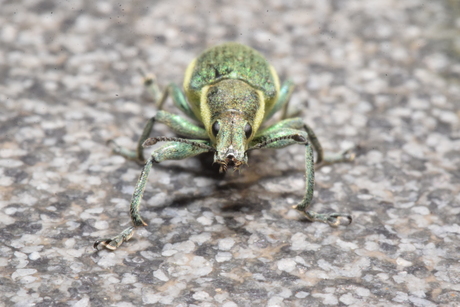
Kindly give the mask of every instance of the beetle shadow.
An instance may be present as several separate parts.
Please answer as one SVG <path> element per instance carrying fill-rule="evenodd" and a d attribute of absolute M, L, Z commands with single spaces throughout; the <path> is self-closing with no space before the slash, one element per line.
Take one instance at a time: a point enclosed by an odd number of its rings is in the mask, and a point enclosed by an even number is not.
<path fill-rule="evenodd" d="M 170 203 L 150 208 L 150 210 L 159 211 L 169 207 L 176 208 L 184 208 L 192 204 L 197 201 L 202 201 L 210 197 L 219 199 L 219 209 L 224 215 L 237 212 L 254 215 L 261 214 L 262 210 L 267 208 L 269 204 L 254 195 L 254 191 L 250 188 L 257 184 L 261 176 L 253 173 L 248 169 L 244 176 L 238 176 L 238 174 L 232 178 L 227 178 L 233 175 L 219 172 L 220 165 L 214 163 L 214 157 L 213 153 L 206 153 L 193 157 L 199 162 L 199 166 L 192 169 L 177 165 L 170 164 L 168 165 L 161 164 L 154 165 L 154 167 L 177 174 L 184 172 L 191 174 L 197 177 L 204 177 L 212 179 L 211 190 L 201 193 L 197 187 L 197 193 L 183 195 L 185 194 L 174 195 Z M 280 174 L 275 174 L 269 177 L 277 178 Z M 232 170 L 227 172 L 233 172 Z"/>
<path fill-rule="evenodd" d="M 214 153 L 204 153 L 192 158 L 199 162 L 200 166 L 193 169 L 176 164 L 171 164 L 165 165 L 160 163 L 153 166 L 156 168 L 175 173 L 186 173 L 194 175 L 196 177 L 205 177 L 215 180 L 215 191 L 223 191 L 232 190 L 245 191 L 257 184 L 262 180 L 267 180 L 292 176 L 300 173 L 304 173 L 304 167 L 298 168 L 291 168 L 283 170 L 277 169 L 275 164 L 268 166 L 274 170 L 268 173 L 266 172 L 261 173 L 255 172 L 248 166 L 243 166 L 239 175 L 237 170 L 235 175 L 232 174 L 234 170 L 230 169 L 225 173 L 219 171 L 220 165 L 214 162 Z M 257 159 L 254 160 L 253 164 L 264 164 L 266 160 L 265 158 L 270 156 L 270 151 L 266 151 L 257 155 Z M 248 160 L 251 160 L 251 151 L 248 155 Z"/>
<path fill-rule="evenodd" d="M 170 171 L 176 174 L 187 173 L 194 175 L 196 177 L 206 177 L 214 180 L 213 188 L 210 193 L 200 193 L 192 195 L 176 195 L 170 204 L 153 208 L 151 210 L 160 211 L 167 207 L 184 208 L 196 201 L 200 201 L 210 197 L 221 199 L 221 210 L 224 215 L 227 213 L 237 213 L 257 215 L 264 209 L 267 209 L 271 204 L 261 204 L 265 201 L 257 197 L 254 198 L 254 190 L 250 188 L 258 184 L 263 180 L 283 179 L 301 174 L 303 176 L 305 170 L 305 166 L 295 167 L 290 167 L 286 169 L 277 168 L 276 162 L 266 166 L 274 171 L 264 171 L 260 173 L 247 167 L 243 170 L 244 174 L 238 175 L 233 178 L 227 178 L 233 175 L 219 172 L 219 165 L 214 163 L 214 153 L 205 153 L 192 158 L 199 162 L 199 166 L 193 168 L 189 168 L 176 164 L 157 164 L 153 167 L 165 170 Z M 269 150 L 249 155 L 254 157 L 252 164 L 259 164 L 263 165 L 273 153 Z M 284 193 L 266 191 L 267 194 L 283 198 Z M 358 155 L 362 154 L 362 146 L 357 146 L 354 151 Z M 286 196 L 292 196 L 290 192 Z M 299 195 L 300 202 L 302 195 Z"/>
<path fill-rule="evenodd" d="M 272 150 L 263 150 L 256 153 L 248 152 L 248 159 L 255 167 L 255 171 L 248 166 L 242 166 L 240 175 L 238 170 L 236 176 L 230 173 L 234 170 L 230 169 L 225 173 L 219 172 L 220 165 L 214 162 L 214 153 L 203 153 L 192 158 L 199 162 L 200 166 L 192 168 L 182 166 L 179 164 L 157 164 L 153 167 L 178 173 L 187 173 L 192 174 L 196 177 L 205 177 L 215 180 L 215 191 L 221 191 L 234 190 L 245 191 L 264 180 L 283 179 L 305 173 L 305 165 L 291 167 L 283 169 L 278 168 L 276 162 L 266 163 L 273 155 Z M 357 144 L 352 150 L 357 158 L 362 155 L 367 149 L 361 144 Z M 259 172 L 256 170 L 261 168 L 268 167 L 273 171 L 265 171 Z M 322 168 L 324 164 L 318 164 L 314 166 L 316 171 Z"/>
<path fill-rule="evenodd" d="M 213 153 L 204 153 L 191 158 L 194 159 L 200 163 L 200 167 L 193 168 L 193 169 L 186 167 L 182 166 L 179 164 L 170 165 L 160 164 L 156 164 L 152 167 L 159 169 L 171 171 L 174 173 L 185 173 L 192 174 L 196 176 L 201 176 L 218 180 L 222 180 L 227 175 L 224 173 L 219 173 L 219 165 L 214 163 L 214 158 Z"/>

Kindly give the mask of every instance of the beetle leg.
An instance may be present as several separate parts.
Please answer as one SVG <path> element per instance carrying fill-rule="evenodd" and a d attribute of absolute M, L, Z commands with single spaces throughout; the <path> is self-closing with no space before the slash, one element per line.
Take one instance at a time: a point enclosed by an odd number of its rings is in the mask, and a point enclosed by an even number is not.
<path fill-rule="evenodd" d="M 351 162 L 354 160 L 355 156 L 353 149 L 349 149 L 342 152 L 336 153 L 327 153 L 325 154 L 319 141 L 311 127 L 304 123 L 303 126 L 304 130 L 308 132 L 310 142 L 311 142 L 317 153 L 316 166 L 317 169 L 325 165 L 328 165 L 336 163 L 347 162 Z"/>
<path fill-rule="evenodd" d="M 308 135 L 308 139 L 313 146 L 317 154 L 316 164 L 322 163 L 324 155 L 322 147 L 320 143 L 313 130 L 306 124 L 304 122 L 299 116 L 295 118 L 291 118 L 283 120 L 271 126 L 266 128 L 256 135 L 256 139 L 258 136 L 276 133 L 280 131 L 284 131 L 287 129 L 302 129 L 306 131 Z"/>
<path fill-rule="evenodd" d="M 276 101 L 272 108 L 267 114 L 264 119 L 264 121 L 268 120 L 269 119 L 277 112 L 282 108 L 283 108 L 282 119 L 285 119 L 287 116 L 287 110 L 292 93 L 295 86 L 293 82 L 290 80 L 286 81 L 285 81 L 280 89 L 277 100 Z"/>
<path fill-rule="evenodd" d="M 136 227 L 145 226 L 147 225 L 142 219 L 139 213 L 139 208 L 148 179 L 149 174 L 153 164 L 168 160 L 180 160 L 206 152 L 210 151 L 210 144 L 201 140 L 185 140 L 188 142 L 186 143 L 181 142 L 180 142 L 179 138 L 177 142 L 169 142 L 165 145 L 153 151 L 150 157 L 145 164 L 142 170 L 139 178 L 136 184 L 132 197 L 130 207 L 130 215 L 133 225 L 127 228 L 115 237 L 101 239 L 96 241 L 93 246 L 97 249 L 101 246 L 110 250 L 115 250 L 124 242 L 129 240 L 134 233 Z M 201 144 L 205 146 L 198 146 Z"/>
<path fill-rule="evenodd" d="M 172 83 L 170 83 L 164 90 L 160 100 L 158 102 L 158 110 L 162 110 L 165 102 L 168 96 L 171 95 L 174 105 L 178 108 L 189 117 L 197 121 L 199 121 L 198 120 L 187 102 L 186 98 L 182 91 L 181 90 L 176 84 Z"/>
<path fill-rule="evenodd" d="M 164 111 L 160 110 L 156 115 L 148 120 L 145 126 L 137 144 L 136 151 L 129 150 L 116 145 L 113 146 L 113 153 L 121 155 L 128 159 L 136 161 L 143 164 L 145 161 L 143 153 L 143 147 L 142 145 L 146 139 L 150 136 L 152 130 L 155 122 L 162 123 L 170 127 L 172 131 L 179 135 L 187 137 L 203 139 L 209 138 L 207 132 L 202 128 L 196 125 L 190 121 L 180 116 Z M 110 142 L 114 144 L 113 140 L 108 142 Z"/>
<path fill-rule="evenodd" d="M 175 83 L 171 83 L 161 92 L 157 82 L 156 77 L 152 74 L 146 74 L 142 69 L 138 69 L 144 78 L 143 82 L 146 89 L 152 98 L 157 104 L 158 109 L 162 110 L 165 102 L 170 94 L 171 96 L 176 107 L 177 107 L 188 116 L 193 119 L 198 120 L 189 105 L 184 95 L 180 89 Z"/>
<path fill-rule="evenodd" d="M 160 89 L 156 78 L 154 74 L 147 74 L 143 69 L 139 67 L 138 69 L 140 74 L 143 76 L 143 83 L 145 88 L 147 92 L 155 102 L 156 102 L 160 101 L 162 94 Z"/>
<path fill-rule="evenodd" d="M 135 161 L 141 164 L 145 162 L 142 145 L 145 140 L 149 137 L 154 125 L 156 121 L 164 123 L 172 128 L 177 133 L 184 136 L 189 136 L 193 138 L 201 138 L 206 139 L 208 136 L 203 129 L 182 118 L 178 119 L 178 116 L 167 113 L 161 114 L 164 104 L 170 94 L 171 95 L 174 105 L 192 119 L 197 120 L 184 95 L 178 86 L 173 83 L 170 84 L 161 92 L 155 77 L 153 74 L 145 74 L 142 69 L 139 69 L 144 78 L 143 82 L 148 92 L 157 103 L 159 111 L 156 116 L 149 119 L 146 124 L 140 137 L 135 151 L 120 147 L 113 140 L 109 140 L 107 144 L 112 145 L 113 153 L 123 156 L 128 159 Z M 184 123 L 177 123 L 181 121 Z M 175 117 L 170 119 L 169 117 Z"/>
<path fill-rule="evenodd" d="M 314 189 L 314 172 L 313 151 L 312 147 L 307 144 L 306 147 L 305 157 L 306 171 L 306 190 L 305 195 L 301 202 L 292 208 L 297 210 L 307 217 L 308 220 L 312 221 L 317 221 L 321 222 L 326 223 L 333 227 L 336 227 L 340 225 L 342 219 L 347 219 L 349 225 L 352 221 L 351 215 L 344 213 L 328 213 L 322 214 L 312 211 L 307 211 L 311 205 Z"/>
<path fill-rule="evenodd" d="M 283 120 L 273 125 L 268 127 L 257 133 L 256 137 L 273 133 L 276 133 L 281 130 L 288 129 L 303 129 L 308 133 L 308 137 L 315 150 L 317 154 L 316 163 L 316 168 L 319 168 L 325 165 L 344 162 L 350 162 L 354 160 L 355 154 L 351 148 L 347 150 L 339 153 L 324 153 L 321 145 L 312 128 L 303 121 L 300 117 L 296 117 Z"/>
<path fill-rule="evenodd" d="M 314 189 L 314 175 L 315 171 L 314 162 L 313 147 L 318 151 L 317 145 L 321 151 L 321 148 L 318 141 L 314 135 L 308 135 L 306 131 L 289 128 L 286 128 L 291 124 L 295 127 L 293 120 L 290 119 L 281 124 L 277 127 L 266 129 L 264 133 L 255 137 L 251 143 L 249 150 L 263 148 L 280 148 L 291 145 L 301 143 L 305 144 L 305 163 L 306 167 L 305 171 L 306 183 L 306 188 L 304 197 L 300 203 L 294 207 L 311 221 L 317 221 L 329 224 L 331 226 L 336 226 L 340 225 L 342 219 L 347 219 L 350 224 L 352 220 L 351 215 L 344 213 L 334 213 L 322 214 L 312 211 L 307 211 L 311 205 Z M 315 141 L 317 144 L 315 147 Z"/>
<path fill-rule="evenodd" d="M 297 144 L 303 144 L 308 143 L 308 135 L 305 131 L 294 129 L 288 128 L 273 131 L 269 131 L 269 133 L 258 135 L 252 140 L 249 147 L 247 151 L 250 151 L 255 149 L 270 148 L 277 149 L 285 147 L 290 145 Z"/>
<path fill-rule="evenodd" d="M 354 153 L 354 148 L 349 148 L 349 149 L 336 153 L 327 153 L 324 158 L 324 160 L 322 164 L 317 167 L 320 167 L 326 165 L 337 163 L 346 162 L 351 162 L 355 159 L 356 155 L 355 151 Z"/>
<path fill-rule="evenodd" d="M 112 153 L 123 156 L 127 159 L 132 160 L 140 164 L 145 163 L 145 159 L 143 153 L 143 149 L 142 145 L 144 141 L 148 138 L 153 128 L 153 126 L 156 120 L 155 116 L 148 120 L 139 139 L 137 143 L 136 150 L 134 151 L 120 146 L 116 144 L 114 140 L 109 140 L 108 143 L 112 148 Z"/>
<path fill-rule="evenodd" d="M 314 132 L 311 127 L 304 123 L 303 124 L 303 129 L 308 133 L 309 139 L 315 149 L 315 150 L 317 154 L 316 164 L 319 164 L 323 162 L 324 158 L 324 152 L 320 143 Z"/>

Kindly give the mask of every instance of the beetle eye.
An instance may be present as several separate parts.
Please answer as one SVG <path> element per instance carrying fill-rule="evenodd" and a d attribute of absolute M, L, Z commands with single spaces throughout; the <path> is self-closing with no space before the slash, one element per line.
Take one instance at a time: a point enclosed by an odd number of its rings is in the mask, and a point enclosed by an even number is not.
<path fill-rule="evenodd" d="M 218 121 L 216 121 L 212 126 L 212 132 L 215 137 L 216 137 L 220 129 L 220 125 Z"/>
<path fill-rule="evenodd" d="M 251 136 L 252 132 L 252 128 L 250 124 L 248 123 L 247 123 L 244 128 L 245 135 L 247 139 Z"/>

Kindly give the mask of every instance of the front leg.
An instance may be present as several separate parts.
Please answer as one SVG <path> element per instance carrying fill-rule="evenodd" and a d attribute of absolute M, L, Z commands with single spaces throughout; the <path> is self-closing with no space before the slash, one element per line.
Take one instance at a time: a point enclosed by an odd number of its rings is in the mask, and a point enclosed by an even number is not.
<path fill-rule="evenodd" d="M 130 215 L 133 225 L 127 228 L 115 237 L 101 239 L 96 241 L 93 246 L 97 249 L 101 246 L 110 250 L 115 250 L 124 242 L 129 240 L 132 236 L 136 228 L 138 227 L 147 225 L 142 219 L 139 212 L 139 208 L 148 179 L 150 171 L 154 163 L 158 163 L 167 160 L 178 160 L 197 155 L 205 152 L 209 152 L 211 148 L 208 143 L 200 140 L 186 140 L 188 143 L 180 142 L 170 142 L 163 146 L 153 151 L 143 168 L 134 190 L 131 200 L 130 209 Z M 197 146 L 201 144 L 204 146 Z"/>
<path fill-rule="evenodd" d="M 306 180 L 306 188 L 305 195 L 301 202 L 292 208 L 299 210 L 298 211 L 306 216 L 308 220 L 312 221 L 317 221 L 329 224 L 331 226 L 336 227 L 340 225 L 343 218 L 347 219 L 350 225 L 352 221 L 351 215 L 344 213 L 330 213 L 322 214 L 312 211 L 307 210 L 310 208 L 313 196 L 314 188 L 314 170 L 315 172 L 313 157 L 313 151 L 312 146 L 306 143 L 305 162 L 306 168 L 305 172 Z"/>
<path fill-rule="evenodd" d="M 338 226 L 343 218 L 347 219 L 349 224 L 352 222 L 352 218 L 349 214 L 341 213 L 336 213 L 322 214 L 307 210 L 310 208 L 313 196 L 314 188 L 314 179 L 315 171 L 313 153 L 313 146 L 317 151 L 319 143 L 314 135 L 310 135 L 305 131 L 288 128 L 289 125 L 285 124 L 280 124 L 279 126 L 267 129 L 256 137 L 251 143 L 249 150 L 263 148 L 280 148 L 295 144 L 303 143 L 305 146 L 305 172 L 306 184 L 304 197 L 300 203 L 294 207 L 311 221 L 317 221 L 329 224 L 331 226 Z M 321 152 L 317 155 L 322 157 L 322 151 L 320 146 L 319 148 Z M 290 119 L 285 122 L 289 124 Z"/>
<path fill-rule="evenodd" d="M 264 129 L 257 134 L 255 138 L 268 135 L 275 134 L 286 129 L 291 129 L 304 130 L 308 133 L 308 138 L 310 142 L 314 148 L 317 154 L 316 165 L 316 169 L 317 169 L 325 165 L 344 162 L 351 162 L 355 159 L 355 154 L 352 149 L 337 153 L 324 153 L 321 144 L 312 128 L 303 121 L 300 117 L 296 117 L 283 120 L 275 124 Z"/>

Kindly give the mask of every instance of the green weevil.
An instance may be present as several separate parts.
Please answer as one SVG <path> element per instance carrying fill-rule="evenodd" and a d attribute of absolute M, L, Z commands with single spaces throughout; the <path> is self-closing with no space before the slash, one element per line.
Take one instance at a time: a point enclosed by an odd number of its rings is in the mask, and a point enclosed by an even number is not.
<path fill-rule="evenodd" d="M 225 172 L 229 166 L 236 170 L 247 163 L 249 150 L 269 148 L 276 149 L 295 144 L 302 144 L 305 148 L 306 180 L 305 194 L 301 202 L 294 207 L 310 221 L 318 221 L 337 227 L 345 217 L 350 224 L 352 220 L 350 215 L 342 213 L 321 214 L 308 210 L 312 201 L 314 185 L 314 166 L 313 148 L 317 154 L 316 164 L 320 164 L 352 161 L 355 155 L 349 151 L 324 156 L 322 148 L 312 129 L 299 117 L 287 118 L 287 106 L 295 84 L 288 80 L 280 87 L 279 79 L 275 70 L 260 53 L 249 47 L 236 43 L 226 43 L 208 49 L 190 63 L 186 71 L 183 85 L 185 96 L 176 84 L 167 85 L 159 101 L 159 111 L 147 123 L 139 140 L 136 152 L 128 150 L 116 146 L 113 151 L 130 159 L 145 162 L 132 196 L 130 207 L 132 225 L 114 237 L 101 239 L 94 243 L 95 248 L 102 246 L 112 251 L 131 238 L 136 227 L 146 226 L 139 213 L 139 207 L 152 165 L 167 160 L 178 160 L 209 152 L 214 153 L 214 163 L 220 164 L 220 171 Z M 188 138 L 170 137 L 149 137 L 155 122 L 162 123 L 170 127 L 176 134 Z M 169 94 L 172 98 L 174 104 L 194 122 L 180 116 L 161 110 Z M 146 161 L 143 154 L 143 148 L 158 142 L 168 142 L 163 146 L 154 150 Z M 280 121 L 268 127 L 262 125 L 282 108 L 283 113 Z M 159 97 L 159 88 L 147 78 L 145 84 L 152 89 L 153 94 Z"/>

